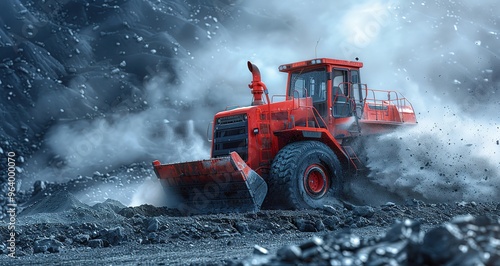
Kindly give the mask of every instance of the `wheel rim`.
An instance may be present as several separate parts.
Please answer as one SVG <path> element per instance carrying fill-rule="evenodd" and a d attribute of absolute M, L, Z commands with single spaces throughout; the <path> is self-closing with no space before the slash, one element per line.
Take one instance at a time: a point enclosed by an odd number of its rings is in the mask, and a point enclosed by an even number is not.
<path fill-rule="evenodd" d="M 304 186 L 307 194 L 313 198 L 320 198 L 325 195 L 328 189 L 329 181 L 328 183 L 328 178 L 324 169 L 321 165 L 313 164 L 308 167 L 304 173 Z"/>

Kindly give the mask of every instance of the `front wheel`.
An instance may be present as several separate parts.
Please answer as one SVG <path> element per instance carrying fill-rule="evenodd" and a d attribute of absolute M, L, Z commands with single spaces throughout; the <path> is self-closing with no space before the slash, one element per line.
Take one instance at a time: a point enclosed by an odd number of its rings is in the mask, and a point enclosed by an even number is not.
<path fill-rule="evenodd" d="M 302 141 L 287 145 L 279 152 L 273 161 L 271 168 L 269 190 L 268 197 L 269 195 L 268 203 L 294 209 L 322 207 L 325 203 L 326 198 L 338 196 L 341 192 L 342 170 L 338 159 L 331 149 L 323 143 L 316 141 Z"/>

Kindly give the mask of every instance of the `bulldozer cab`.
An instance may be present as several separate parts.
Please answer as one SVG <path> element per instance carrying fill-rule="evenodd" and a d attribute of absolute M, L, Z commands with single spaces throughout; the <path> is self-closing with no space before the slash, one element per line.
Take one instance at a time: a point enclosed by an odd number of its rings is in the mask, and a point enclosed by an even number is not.
<path fill-rule="evenodd" d="M 343 136 L 338 132 L 341 128 L 335 126 L 343 124 L 352 117 L 361 115 L 362 108 L 357 108 L 363 106 L 363 90 L 365 87 L 361 84 L 359 70 L 364 65 L 360 62 L 357 62 L 333 59 L 322 58 L 308 61 L 304 61 L 280 66 L 278 70 L 288 73 L 288 80 L 287 99 L 291 99 L 308 97 L 312 98 L 313 106 L 327 123 L 327 126 L 334 136 Z"/>
<path fill-rule="evenodd" d="M 356 61 L 350 61 L 326 58 L 321 58 L 282 65 L 279 67 L 279 71 L 288 73 L 287 99 L 303 98 L 307 97 L 312 98 L 313 106 L 327 124 L 328 129 L 337 140 L 359 135 L 362 131 L 366 134 L 376 134 L 385 132 L 401 125 L 409 125 L 416 124 L 416 118 L 412 105 L 401 93 L 390 90 L 379 90 L 369 89 L 366 84 L 361 83 L 360 73 L 363 63 Z"/>

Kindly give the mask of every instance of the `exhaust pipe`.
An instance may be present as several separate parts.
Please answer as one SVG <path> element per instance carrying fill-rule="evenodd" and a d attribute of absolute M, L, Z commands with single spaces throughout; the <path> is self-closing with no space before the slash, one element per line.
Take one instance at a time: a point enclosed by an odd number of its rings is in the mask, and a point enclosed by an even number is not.
<path fill-rule="evenodd" d="M 257 105 L 263 105 L 264 103 L 263 99 L 262 98 L 262 94 L 265 93 L 268 101 L 269 101 L 267 88 L 263 82 L 261 81 L 261 77 L 259 68 L 255 65 L 248 61 L 247 64 L 249 70 L 252 74 L 252 82 L 248 85 L 251 90 L 251 92 L 253 96 L 252 106 Z"/>

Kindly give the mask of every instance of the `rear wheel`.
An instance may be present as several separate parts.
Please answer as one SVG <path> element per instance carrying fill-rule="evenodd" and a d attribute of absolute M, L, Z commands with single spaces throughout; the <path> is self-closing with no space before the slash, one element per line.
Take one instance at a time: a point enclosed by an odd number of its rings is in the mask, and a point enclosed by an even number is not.
<path fill-rule="evenodd" d="M 329 147 L 323 143 L 316 141 L 302 141 L 287 145 L 279 152 L 273 161 L 270 174 L 268 199 L 266 199 L 267 206 L 271 208 L 282 207 L 295 209 L 298 208 L 314 208 L 323 206 L 328 198 L 334 197 L 339 195 L 341 191 L 341 181 L 342 173 L 340 164 L 337 157 Z"/>

